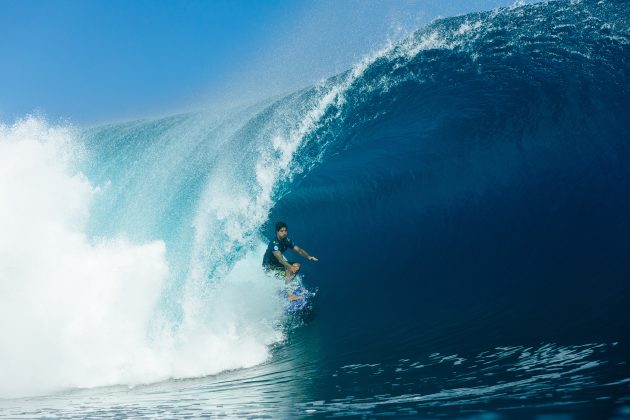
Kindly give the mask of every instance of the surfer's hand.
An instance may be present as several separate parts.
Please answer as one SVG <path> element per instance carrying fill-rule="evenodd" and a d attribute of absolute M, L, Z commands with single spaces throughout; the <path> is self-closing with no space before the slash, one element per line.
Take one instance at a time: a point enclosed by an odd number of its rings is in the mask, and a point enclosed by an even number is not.
<path fill-rule="evenodd" d="M 317 262 L 318 260 L 317 258 L 313 256 L 309 256 L 308 258 L 310 261 L 314 261 Z"/>
<path fill-rule="evenodd" d="M 293 274 L 297 273 L 299 271 L 300 267 L 300 265 L 296 263 L 289 268 L 289 271 Z"/>
<path fill-rule="evenodd" d="M 294 301 L 298 300 L 303 299 L 303 298 L 304 297 L 293 294 L 290 294 L 288 297 L 288 301 Z"/>

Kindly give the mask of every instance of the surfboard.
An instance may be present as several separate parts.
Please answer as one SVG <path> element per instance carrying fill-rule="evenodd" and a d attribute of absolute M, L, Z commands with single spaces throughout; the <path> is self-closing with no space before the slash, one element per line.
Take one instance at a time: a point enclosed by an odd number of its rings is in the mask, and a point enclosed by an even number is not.
<path fill-rule="evenodd" d="M 312 293 L 307 290 L 301 286 L 296 287 L 292 293 L 302 298 L 296 300 L 288 301 L 287 304 L 286 311 L 291 313 L 300 311 L 308 307 L 312 297 Z"/>

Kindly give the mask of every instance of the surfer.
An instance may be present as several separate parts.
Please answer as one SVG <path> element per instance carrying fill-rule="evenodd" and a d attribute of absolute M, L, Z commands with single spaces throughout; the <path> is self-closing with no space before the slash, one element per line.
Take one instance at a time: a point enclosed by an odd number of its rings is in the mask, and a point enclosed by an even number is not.
<path fill-rule="evenodd" d="M 318 261 L 318 259 L 296 245 L 288 237 L 287 225 L 280 221 L 276 223 L 275 229 L 276 233 L 275 238 L 271 240 L 263 257 L 263 267 L 268 271 L 283 274 L 287 283 L 293 279 L 301 267 L 299 263 L 290 262 L 284 257 L 283 253 L 288 249 L 292 249 L 305 258 L 311 261 Z M 289 300 L 294 300 L 299 298 L 293 294 L 289 296 Z"/>

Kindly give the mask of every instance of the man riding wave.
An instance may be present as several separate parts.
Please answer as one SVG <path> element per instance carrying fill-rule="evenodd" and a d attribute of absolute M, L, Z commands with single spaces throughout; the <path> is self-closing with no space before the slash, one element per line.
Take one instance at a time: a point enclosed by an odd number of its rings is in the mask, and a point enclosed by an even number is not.
<path fill-rule="evenodd" d="M 281 274 L 284 274 L 286 283 L 292 280 L 300 269 L 301 265 L 298 263 L 291 262 L 286 259 L 283 254 L 288 249 L 292 249 L 299 254 L 308 260 L 318 262 L 317 258 L 311 255 L 303 249 L 294 244 L 292 240 L 288 238 L 288 232 L 286 223 L 278 221 L 275 228 L 276 233 L 275 238 L 271 240 L 263 257 L 263 266 L 265 270 Z M 290 294 L 289 300 L 294 300 L 299 297 Z"/>

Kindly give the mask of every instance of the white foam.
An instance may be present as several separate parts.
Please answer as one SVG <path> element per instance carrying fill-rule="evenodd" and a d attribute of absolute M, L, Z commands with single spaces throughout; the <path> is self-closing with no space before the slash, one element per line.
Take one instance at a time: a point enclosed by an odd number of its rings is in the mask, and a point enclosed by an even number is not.
<path fill-rule="evenodd" d="M 249 367 L 262 363 L 270 357 L 269 346 L 284 339 L 281 325 L 284 315 L 280 292 L 283 286 L 282 282 L 273 277 L 268 276 L 261 270 L 260 256 L 264 249 L 264 243 L 260 246 L 240 260 L 222 281 L 215 283 L 204 299 L 188 301 L 187 316 L 182 328 L 176 333 L 173 347 L 163 347 L 166 359 L 172 360 L 172 376 L 177 377 L 201 376 L 220 372 L 224 370 Z"/>
<path fill-rule="evenodd" d="M 10 126 L 0 124 L 0 302 L 0 398 L 40 394 L 66 388 L 148 383 L 174 377 L 197 377 L 258 364 L 270 357 L 269 345 L 281 341 L 283 312 L 278 291 L 282 282 L 266 276 L 260 266 L 261 244 L 238 262 L 220 284 L 215 284 L 194 308 L 188 308 L 187 322 L 173 326 L 173 320 L 159 311 L 158 302 L 170 276 L 165 243 L 159 240 L 143 244 L 133 244 L 123 237 L 90 239 L 84 231 L 94 197 L 101 192 L 77 169 L 83 154 L 72 127 L 53 127 L 38 118 L 26 118 Z"/>
<path fill-rule="evenodd" d="M 12 396 L 46 391 L 58 388 L 113 383 L 142 377 L 144 353 L 147 346 L 145 331 L 161 287 L 169 272 L 164 260 L 165 246 L 160 241 L 134 246 L 121 237 L 90 243 L 83 232 L 92 199 L 99 191 L 75 168 L 82 150 L 74 141 L 74 129 L 66 127 L 50 127 L 38 118 L 27 118 L 11 126 L 0 125 L 0 296 L 0 332 L 3 344 L 0 348 L 0 397 Z"/>

